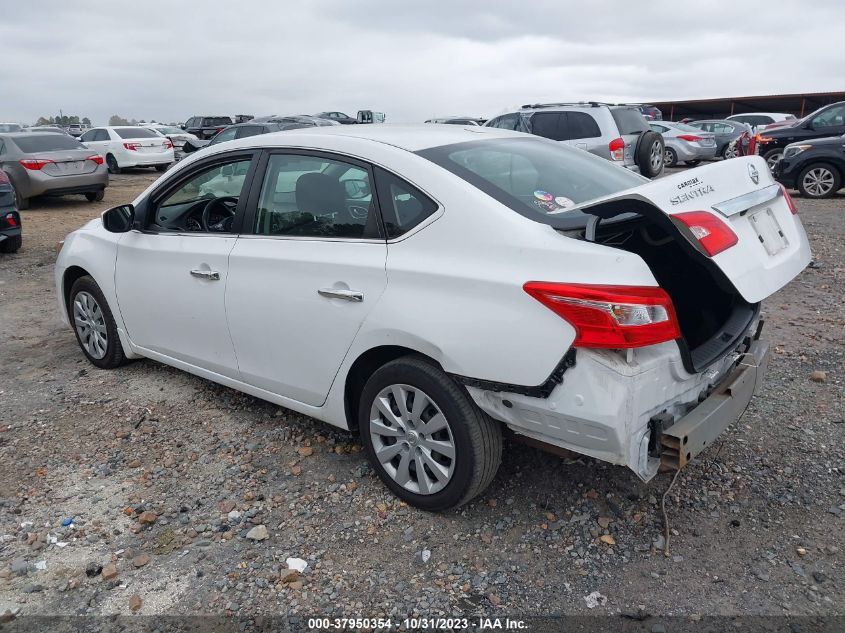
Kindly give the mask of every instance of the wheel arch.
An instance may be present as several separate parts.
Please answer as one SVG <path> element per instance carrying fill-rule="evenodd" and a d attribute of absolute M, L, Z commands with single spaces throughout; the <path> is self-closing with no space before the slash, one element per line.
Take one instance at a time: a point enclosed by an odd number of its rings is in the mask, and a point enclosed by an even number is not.
<path fill-rule="evenodd" d="M 64 272 L 62 278 L 62 293 L 65 309 L 70 318 L 70 293 L 74 283 L 80 278 L 86 276 L 91 276 L 93 279 L 93 275 L 81 266 L 75 265 L 70 265 Z"/>
<path fill-rule="evenodd" d="M 381 345 L 367 350 L 360 354 L 352 364 L 346 375 L 344 387 L 344 411 L 348 427 L 352 431 L 357 432 L 359 427 L 357 415 L 361 392 L 366 382 L 373 373 L 385 364 L 402 357 L 411 355 L 424 358 L 442 370 L 441 364 L 434 358 L 418 350 L 399 345 Z"/>

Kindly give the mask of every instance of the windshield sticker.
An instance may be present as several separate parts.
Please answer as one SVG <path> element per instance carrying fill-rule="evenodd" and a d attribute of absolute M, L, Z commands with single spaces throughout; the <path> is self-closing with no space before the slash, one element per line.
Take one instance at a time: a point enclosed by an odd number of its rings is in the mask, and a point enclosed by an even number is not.
<path fill-rule="evenodd" d="M 705 196 L 715 191 L 714 187 L 711 185 L 703 185 L 699 187 L 670 198 L 669 200 L 672 205 L 676 205 Z"/>
<path fill-rule="evenodd" d="M 548 192 L 541 190 L 537 190 L 533 192 L 535 197 L 536 198 L 541 201 L 545 202 L 549 202 L 553 200 L 554 196 Z"/>
<path fill-rule="evenodd" d="M 571 199 L 567 197 L 563 196 L 555 196 L 554 201 L 558 206 L 564 209 L 570 207 L 575 206 L 575 202 Z"/>
<path fill-rule="evenodd" d="M 544 212 L 547 213 L 552 213 L 558 211 L 559 207 L 552 201 L 535 200 L 533 202 L 535 206 L 536 206 Z"/>

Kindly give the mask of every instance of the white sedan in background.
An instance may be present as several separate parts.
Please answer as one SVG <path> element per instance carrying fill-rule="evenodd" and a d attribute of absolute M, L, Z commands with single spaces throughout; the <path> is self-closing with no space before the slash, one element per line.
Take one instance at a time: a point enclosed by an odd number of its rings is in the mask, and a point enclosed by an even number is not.
<path fill-rule="evenodd" d="M 647 481 L 662 467 L 681 468 L 741 415 L 762 380 L 769 346 L 761 338 L 760 302 L 789 282 L 810 262 L 809 244 L 791 201 L 759 157 L 739 158 L 652 182 L 590 154 L 541 138 L 493 128 L 382 125 L 315 128 L 262 135 L 223 143 L 183 161 L 130 204 L 117 207 L 66 237 L 55 271 L 59 305 L 85 356 L 99 368 L 116 368 L 131 358 L 148 357 L 358 433 L 378 475 L 397 496 L 428 511 L 455 507 L 477 496 L 492 480 L 500 462 L 504 427 L 544 447 L 561 447 L 627 467 Z"/>
<path fill-rule="evenodd" d="M 87 147 L 97 152 L 104 157 L 110 173 L 119 174 L 122 169 L 136 167 L 153 167 L 158 171 L 164 171 L 175 161 L 173 144 L 169 139 L 154 131 L 144 127 L 130 126 L 107 126 L 92 128 L 80 136 L 79 140 Z"/>
<path fill-rule="evenodd" d="M 174 152 L 177 158 L 182 158 L 183 148 L 186 141 L 198 141 L 198 136 L 187 132 L 178 127 L 159 124 L 148 124 L 143 127 L 153 130 L 166 137 L 170 140 L 173 145 Z"/>

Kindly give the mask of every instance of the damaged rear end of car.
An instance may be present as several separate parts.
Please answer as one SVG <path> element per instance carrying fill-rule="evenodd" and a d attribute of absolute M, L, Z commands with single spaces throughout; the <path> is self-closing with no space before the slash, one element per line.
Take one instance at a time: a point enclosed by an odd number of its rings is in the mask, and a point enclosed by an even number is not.
<path fill-rule="evenodd" d="M 661 470 L 682 468 L 743 414 L 763 379 L 769 347 L 762 337 L 761 301 L 781 288 L 802 271 L 810 261 L 809 243 L 791 200 L 759 157 L 747 157 L 668 177 L 576 205 L 547 206 L 546 217 L 536 220 L 549 225 L 563 238 L 633 253 L 645 262 L 654 279 L 640 286 L 618 285 L 619 270 L 606 269 L 606 283 L 582 283 L 576 278 L 538 278 L 525 280 L 524 292 L 572 326 L 575 332 L 567 354 L 543 386 L 519 388 L 476 380 L 464 380 L 479 407 L 517 433 L 543 445 L 568 449 L 630 468 L 646 482 Z"/>

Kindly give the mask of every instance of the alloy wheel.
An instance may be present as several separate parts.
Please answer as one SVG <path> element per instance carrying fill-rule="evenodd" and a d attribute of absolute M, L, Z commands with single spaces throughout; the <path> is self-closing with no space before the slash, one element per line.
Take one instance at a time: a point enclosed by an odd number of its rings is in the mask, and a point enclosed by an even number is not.
<path fill-rule="evenodd" d="M 828 169 L 824 167 L 815 167 L 807 172 L 804 176 L 802 183 L 805 190 L 811 195 L 815 197 L 821 197 L 827 195 L 833 188 L 835 179 L 834 174 Z"/>
<path fill-rule="evenodd" d="M 767 157 L 767 164 L 769 168 L 773 170 L 776 164 L 783 156 L 783 152 L 776 152 Z"/>
<path fill-rule="evenodd" d="M 653 173 L 658 174 L 662 168 L 664 163 L 664 153 L 661 149 L 661 146 L 659 142 L 655 142 L 652 146 L 649 158 L 650 165 Z"/>
<path fill-rule="evenodd" d="M 430 495 L 441 491 L 449 482 L 454 474 L 456 450 L 451 428 L 446 418 L 432 398 L 418 388 L 404 384 L 394 384 L 382 389 L 374 400 L 370 410 L 369 431 L 376 459 L 392 479 L 408 491 L 422 495 Z"/>
<path fill-rule="evenodd" d="M 98 360 L 105 357 L 108 346 L 108 335 L 104 315 L 94 296 L 85 291 L 81 291 L 75 296 L 73 304 L 73 314 L 75 327 L 82 345 L 86 352 L 92 357 Z"/>

